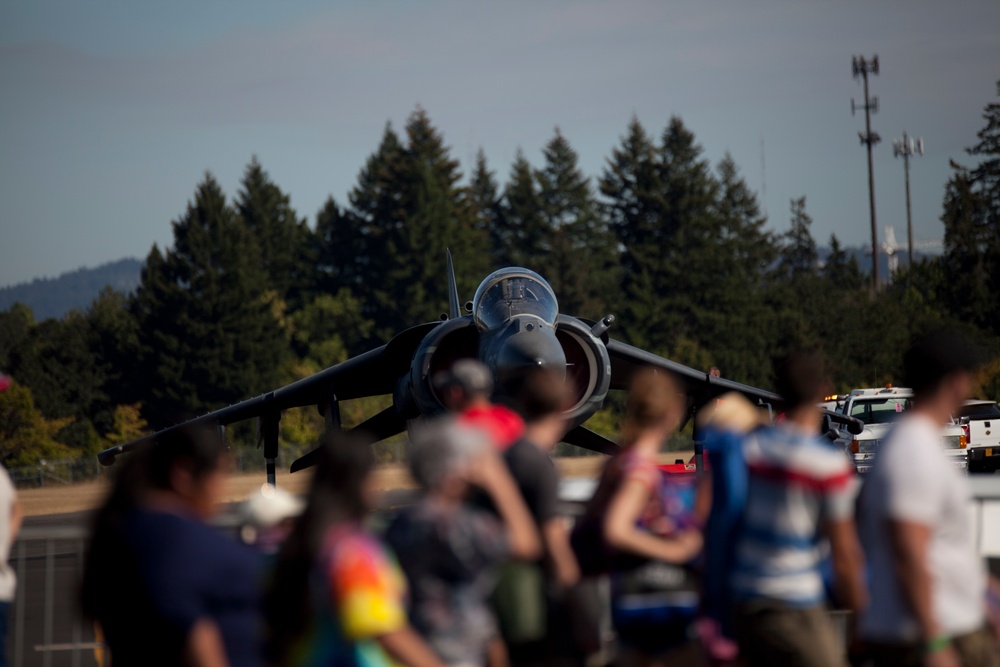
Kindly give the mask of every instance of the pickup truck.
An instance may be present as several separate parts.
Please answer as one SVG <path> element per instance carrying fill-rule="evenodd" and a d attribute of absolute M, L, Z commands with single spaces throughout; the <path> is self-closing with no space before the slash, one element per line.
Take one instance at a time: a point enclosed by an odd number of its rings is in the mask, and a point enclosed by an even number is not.
<path fill-rule="evenodd" d="M 965 402 L 955 416 L 966 433 L 968 444 L 969 472 L 993 473 L 1000 469 L 1000 409 L 996 401 L 973 399 Z"/>
<path fill-rule="evenodd" d="M 835 431 L 835 443 L 841 446 L 853 462 L 858 473 L 863 475 L 869 471 L 875 458 L 882 439 L 887 435 L 891 427 L 912 405 L 912 389 L 888 386 L 883 388 L 866 388 L 852 390 L 838 407 L 838 412 L 860 420 L 864 423 L 864 428 L 858 435 L 841 430 Z M 942 431 L 942 442 L 952 465 L 963 470 L 968 469 L 967 446 L 967 435 L 959 424 L 948 424 Z"/>

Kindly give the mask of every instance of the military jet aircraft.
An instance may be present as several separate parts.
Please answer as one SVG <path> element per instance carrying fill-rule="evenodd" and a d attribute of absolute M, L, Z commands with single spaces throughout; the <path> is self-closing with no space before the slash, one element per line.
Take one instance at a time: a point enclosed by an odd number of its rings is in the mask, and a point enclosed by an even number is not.
<path fill-rule="evenodd" d="M 257 417 L 269 483 L 274 484 L 281 413 L 290 408 L 313 405 L 324 415 L 327 430 L 341 431 L 339 401 L 379 395 L 392 395 L 392 405 L 353 428 L 373 443 L 405 431 L 410 421 L 444 411 L 431 379 L 460 358 L 477 358 L 491 370 L 499 387 L 507 376 L 532 367 L 547 367 L 564 374 L 573 387 L 573 404 L 565 414 L 572 426 L 563 441 L 598 452 L 611 454 L 618 445 L 581 425 L 604 405 L 609 390 L 626 390 L 635 371 L 647 365 L 671 371 L 684 384 L 690 415 L 714 397 L 730 391 L 740 392 L 756 403 L 780 407 L 783 399 L 777 394 L 699 371 L 610 338 L 607 333 L 615 317 L 609 315 L 596 322 L 560 313 L 555 292 L 542 276 L 525 268 L 508 266 L 484 278 L 463 316 L 449 252 L 449 311 L 440 321 L 421 324 L 401 332 L 384 345 L 288 385 L 134 441 L 106 449 L 98 455 L 103 465 L 111 465 L 118 454 L 138 448 L 173 429 L 198 425 L 219 427 Z M 291 463 L 291 473 L 313 465 L 315 450 Z"/>

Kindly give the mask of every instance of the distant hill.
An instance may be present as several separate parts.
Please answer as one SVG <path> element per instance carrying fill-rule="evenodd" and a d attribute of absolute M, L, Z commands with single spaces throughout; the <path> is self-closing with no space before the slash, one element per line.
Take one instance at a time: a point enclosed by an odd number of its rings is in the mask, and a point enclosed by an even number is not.
<path fill-rule="evenodd" d="M 56 278 L 36 279 L 30 282 L 0 288 L 0 311 L 8 310 L 15 302 L 24 303 L 31 308 L 37 321 L 52 318 L 60 318 L 72 309 L 86 309 L 106 285 L 118 291 L 131 292 L 138 286 L 143 261 L 132 258 L 126 258 L 93 268 L 82 268 L 63 274 Z"/>

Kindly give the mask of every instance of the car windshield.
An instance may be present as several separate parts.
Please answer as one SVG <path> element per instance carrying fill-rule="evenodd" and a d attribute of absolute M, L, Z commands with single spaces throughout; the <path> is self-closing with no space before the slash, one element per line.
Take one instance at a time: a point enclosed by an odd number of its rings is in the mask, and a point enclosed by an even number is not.
<path fill-rule="evenodd" d="M 886 397 L 884 398 L 877 398 L 856 400 L 851 407 L 850 416 L 860 419 L 866 424 L 884 424 L 896 422 L 904 412 L 911 408 L 911 399 L 902 397 Z"/>
<path fill-rule="evenodd" d="M 1000 410 L 996 403 L 983 403 L 963 406 L 958 410 L 956 416 L 961 417 L 968 417 L 974 420 L 1000 420 Z"/>

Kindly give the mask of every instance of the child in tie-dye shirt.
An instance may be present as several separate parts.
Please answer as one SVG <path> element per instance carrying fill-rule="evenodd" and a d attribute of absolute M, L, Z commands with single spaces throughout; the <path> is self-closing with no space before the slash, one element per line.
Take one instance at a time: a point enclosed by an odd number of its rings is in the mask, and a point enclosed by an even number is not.
<path fill-rule="evenodd" d="M 369 474 L 374 463 L 368 444 L 342 440 L 324 443 L 322 460 L 317 464 L 307 506 L 281 552 L 272 584 L 268 607 L 270 658 L 273 664 L 290 667 L 377 667 L 393 665 L 439 667 L 442 663 L 411 628 L 405 614 L 406 582 L 391 554 L 361 526 L 370 505 Z"/>
<path fill-rule="evenodd" d="M 311 602 L 318 615 L 309 631 L 298 643 L 292 654 L 291 664 L 304 667 L 346 664 L 370 667 L 395 664 L 376 640 L 381 636 L 408 628 L 404 605 L 406 590 L 405 581 L 390 553 L 360 526 L 342 525 L 330 530 L 326 538 L 317 567 L 313 571 L 310 582 Z"/>

